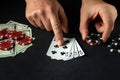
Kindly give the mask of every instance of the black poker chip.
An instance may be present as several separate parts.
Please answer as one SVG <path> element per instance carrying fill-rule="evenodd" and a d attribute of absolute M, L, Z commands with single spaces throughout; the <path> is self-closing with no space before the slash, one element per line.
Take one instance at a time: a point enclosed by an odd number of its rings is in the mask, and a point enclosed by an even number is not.
<path fill-rule="evenodd" d="M 102 41 L 101 34 L 97 33 L 91 33 L 91 34 L 87 36 L 86 43 L 92 46 L 94 46 L 99 45 Z"/>

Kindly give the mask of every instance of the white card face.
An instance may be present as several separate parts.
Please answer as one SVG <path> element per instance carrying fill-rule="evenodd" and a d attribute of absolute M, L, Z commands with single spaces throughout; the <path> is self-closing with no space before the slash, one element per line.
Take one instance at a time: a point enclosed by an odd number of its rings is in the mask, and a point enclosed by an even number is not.
<path fill-rule="evenodd" d="M 77 48 L 76 46 L 78 53 L 78 55 L 81 56 L 85 55 L 85 54 L 78 42 L 76 40 L 76 42 Z"/>
<path fill-rule="evenodd" d="M 56 44 L 55 38 L 53 38 L 53 39 L 48 50 L 46 55 L 50 57 L 51 57 L 51 59 L 61 60 L 65 61 L 75 58 L 82 56 L 86 55 L 85 54 L 82 49 L 78 42 L 74 39 L 76 38 L 64 38 L 64 41 L 67 42 L 66 44 L 60 47 L 57 45 Z"/>
<path fill-rule="evenodd" d="M 64 41 L 68 41 L 69 42 L 64 45 L 60 47 L 59 48 L 56 44 L 55 38 L 54 37 L 49 48 L 47 54 L 49 56 L 53 59 L 62 60 L 67 60 L 69 57 L 69 53 L 70 55 L 71 48 L 75 40 L 74 38 L 64 38 Z"/>
<path fill-rule="evenodd" d="M 71 48 L 71 50 L 69 54 L 69 60 L 72 59 L 73 59 L 74 52 L 75 48 L 74 46 L 75 46 L 74 42 Z M 74 41 L 75 41 L 75 40 L 74 39 Z"/>
<path fill-rule="evenodd" d="M 72 56 L 74 49 L 73 50 L 74 45 L 74 41 L 76 40 L 72 40 L 71 43 L 72 44 L 70 48 L 68 53 L 67 53 L 63 56 L 62 60 L 64 60 L 64 61 L 72 59 L 74 57 Z"/>
<path fill-rule="evenodd" d="M 77 48 L 77 44 L 75 44 L 74 49 L 73 57 L 76 58 L 79 56 Z M 76 43 L 76 42 L 75 41 L 75 43 Z"/>

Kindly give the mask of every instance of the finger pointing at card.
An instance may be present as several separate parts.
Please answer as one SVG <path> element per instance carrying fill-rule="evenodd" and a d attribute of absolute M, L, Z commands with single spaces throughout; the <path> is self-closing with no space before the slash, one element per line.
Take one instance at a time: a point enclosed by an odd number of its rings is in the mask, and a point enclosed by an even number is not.
<path fill-rule="evenodd" d="M 64 43 L 63 37 L 63 33 L 61 32 L 66 32 L 64 33 L 68 32 L 67 25 L 67 19 L 63 9 L 60 4 L 59 4 L 57 0 L 26 0 L 26 17 L 31 24 L 37 27 L 42 29 L 46 29 L 48 31 L 52 31 L 52 29 L 55 35 L 56 40 L 59 46 L 63 45 Z"/>
<path fill-rule="evenodd" d="M 52 12 L 50 20 L 51 21 L 51 25 L 55 35 L 56 40 L 58 45 L 60 46 L 64 44 L 63 36 L 63 32 L 66 33 L 68 32 L 67 23 L 67 19 L 64 12 L 62 6 L 60 9 L 60 13 L 56 12 Z"/>

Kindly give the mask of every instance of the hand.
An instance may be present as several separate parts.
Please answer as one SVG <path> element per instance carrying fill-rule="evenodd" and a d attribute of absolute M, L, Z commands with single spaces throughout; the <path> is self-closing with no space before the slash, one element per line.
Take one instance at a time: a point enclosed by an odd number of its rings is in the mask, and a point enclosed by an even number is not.
<path fill-rule="evenodd" d="M 46 29 L 48 31 L 52 31 L 52 29 L 55 35 L 56 40 L 58 45 L 60 46 L 64 44 L 63 36 L 63 32 L 67 33 L 68 32 L 67 23 L 67 19 L 64 11 L 60 4 L 59 4 L 57 0 L 26 0 L 26 17 L 31 24 L 42 29 Z"/>
<path fill-rule="evenodd" d="M 117 15 L 117 11 L 115 7 L 114 6 L 104 2 L 105 1 L 99 0 L 88 0 L 90 1 L 86 0 L 87 1 L 85 2 L 84 2 L 85 0 L 83 0 L 83 1 L 80 14 L 81 18 L 80 19 L 81 23 L 80 21 L 80 28 L 79 28 L 82 35 L 82 38 L 84 41 L 89 33 L 88 27 L 90 22 L 93 20 L 96 20 L 98 17 L 99 19 L 95 24 L 96 30 L 100 33 L 102 33 L 102 38 L 103 42 L 107 42 L 106 41 L 109 37 L 114 27 L 114 23 L 116 19 Z"/>

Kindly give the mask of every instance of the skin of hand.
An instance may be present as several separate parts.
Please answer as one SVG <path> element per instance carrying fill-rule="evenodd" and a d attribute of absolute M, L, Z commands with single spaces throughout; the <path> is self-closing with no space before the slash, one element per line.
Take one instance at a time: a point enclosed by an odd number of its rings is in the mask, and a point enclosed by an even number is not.
<path fill-rule="evenodd" d="M 66 33 L 68 32 L 67 22 L 67 18 L 63 9 L 57 0 L 26 0 L 26 17 L 29 22 L 34 26 L 42 29 L 46 29 L 48 31 L 53 31 L 55 36 L 56 41 L 59 46 L 62 46 L 64 43 L 63 36 L 63 32 Z"/>
<path fill-rule="evenodd" d="M 95 20 L 95 19 L 99 17 L 100 18 L 98 21 L 97 20 L 95 24 L 96 30 L 100 33 L 102 33 L 102 38 L 103 42 L 107 42 L 106 41 L 109 37 L 114 27 L 114 24 L 117 17 L 117 11 L 115 7 L 114 6 L 107 3 L 101 0 L 82 0 L 82 4 L 80 12 L 80 25 L 79 29 L 82 36 L 83 41 L 84 40 L 88 37 L 87 36 L 89 33 L 88 27 L 90 22 Z"/>

